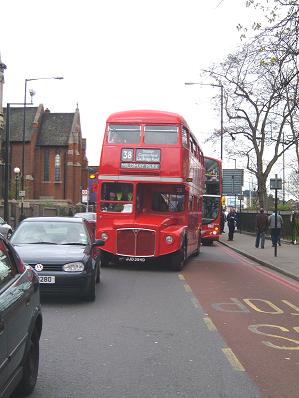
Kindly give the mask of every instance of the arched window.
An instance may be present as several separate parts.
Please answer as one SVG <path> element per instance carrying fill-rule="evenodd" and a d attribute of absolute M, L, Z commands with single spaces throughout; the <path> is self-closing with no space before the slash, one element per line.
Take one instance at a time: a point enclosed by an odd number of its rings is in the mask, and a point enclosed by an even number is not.
<path fill-rule="evenodd" d="M 61 158 L 60 154 L 56 154 L 55 158 L 54 171 L 54 176 L 55 182 L 57 182 L 61 181 Z"/>

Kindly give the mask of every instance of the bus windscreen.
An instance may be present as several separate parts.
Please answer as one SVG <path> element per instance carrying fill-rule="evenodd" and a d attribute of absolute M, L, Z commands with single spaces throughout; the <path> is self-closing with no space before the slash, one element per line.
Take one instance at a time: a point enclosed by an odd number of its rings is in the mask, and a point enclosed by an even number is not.
<path fill-rule="evenodd" d="M 221 207 L 220 205 L 221 197 L 204 196 L 203 199 L 202 219 L 202 223 L 205 225 L 211 223 L 216 220 L 219 213 Z"/>

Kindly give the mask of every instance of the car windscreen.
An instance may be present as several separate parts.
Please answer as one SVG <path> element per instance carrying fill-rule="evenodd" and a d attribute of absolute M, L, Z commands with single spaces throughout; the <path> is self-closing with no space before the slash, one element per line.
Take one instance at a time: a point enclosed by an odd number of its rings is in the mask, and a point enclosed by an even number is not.
<path fill-rule="evenodd" d="M 78 223 L 59 221 L 60 222 L 50 221 L 42 221 L 36 222 L 25 222 L 20 225 L 15 232 L 11 240 L 12 244 L 35 244 L 39 243 L 52 244 L 79 244 L 86 245 L 88 242 L 88 237 L 85 229 L 83 223 Z"/>

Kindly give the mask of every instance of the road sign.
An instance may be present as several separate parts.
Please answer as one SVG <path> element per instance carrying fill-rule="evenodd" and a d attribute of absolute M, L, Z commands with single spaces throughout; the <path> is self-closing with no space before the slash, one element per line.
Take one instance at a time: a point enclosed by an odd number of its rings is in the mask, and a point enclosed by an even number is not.
<path fill-rule="evenodd" d="M 25 197 L 25 190 L 21 190 L 23 191 L 19 191 L 19 197 Z"/>
<path fill-rule="evenodd" d="M 242 188 L 244 181 L 244 170 L 242 169 L 223 169 L 223 195 L 230 196 L 241 195 L 242 193 Z"/>
<path fill-rule="evenodd" d="M 278 178 L 273 178 L 275 179 L 270 179 L 270 189 L 281 190 L 282 188 L 282 179 Z"/>
<path fill-rule="evenodd" d="M 82 192 L 81 198 L 81 202 L 83 203 L 87 203 L 88 201 L 88 190 L 82 189 L 81 194 Z"/>

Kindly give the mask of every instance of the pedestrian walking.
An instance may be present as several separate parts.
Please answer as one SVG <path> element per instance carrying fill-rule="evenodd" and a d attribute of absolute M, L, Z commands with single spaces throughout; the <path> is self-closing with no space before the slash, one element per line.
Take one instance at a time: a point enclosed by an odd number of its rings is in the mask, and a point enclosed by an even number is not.
<path fill-rule="evenodd" d="M 281 230 L 283 223 L 283 222 L 282 218 L 280 214 L 277 214 L 277 224 L 275 229 L 275 211 L 273 211 L 273 212 L 268 218 L 268 222 L 270 230 L 272 243 L 272 247 L 274 247 L 278 244 L 280 247 L 281 245 L 281 240 L 280 242 L 281 234 Z"/>
<path fill-rule="evenodd" d="M 237 222 L 237 216 L 234 208 L 230 208 L 230 210 L 227 216 L 227 221 L 229 232 L 228 236 L 228 240 L 231 241 L 233 240 L 234 233 Z"/>
<path fill-rule="evenodd" d="M 261 243 L 261 248 L 264 249 L 265 239 L 265 235 L 268 225 L 268 216 L 264 213 L 264 209 L 260 207 L 260 210 L 256 217 L 256 236 L 255 247 L 258 248 Z"/>
<path fill-rule="evenodd" d="M 222 233 L 226 232 L 224 230 L 226 219 L 226 215 L 223 208 L 222 207 L 221 214 L 221 224 L 220 229 L 221 227 L 221 233 Z"/>

